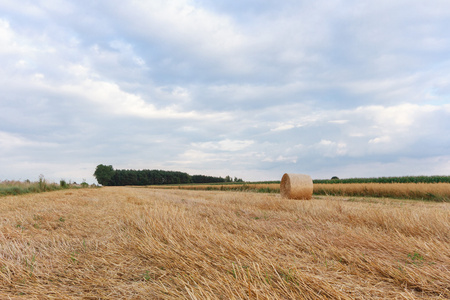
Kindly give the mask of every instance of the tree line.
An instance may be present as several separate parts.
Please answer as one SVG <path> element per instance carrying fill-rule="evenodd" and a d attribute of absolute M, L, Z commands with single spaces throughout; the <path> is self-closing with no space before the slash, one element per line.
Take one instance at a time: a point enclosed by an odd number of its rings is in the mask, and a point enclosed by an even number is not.
<path fill-rule="evenodd" d="M 151 185 L 174 184 L 203 183 L 238 182 L 243 182 L 243 180 L 235 177 L 234 181 L 229 175 L 224 178 L 204 175 L 190 175 L 186 173 L 177 171 L 151 170 L 143 169 L 145 170 L 127 170 L 123 169 L 119 170 L 115 170 L 113 166 L 100 164 L 96 168 L 94 175 L 98 183 L 104 186 L 115 186 L 138 185 Z"/>

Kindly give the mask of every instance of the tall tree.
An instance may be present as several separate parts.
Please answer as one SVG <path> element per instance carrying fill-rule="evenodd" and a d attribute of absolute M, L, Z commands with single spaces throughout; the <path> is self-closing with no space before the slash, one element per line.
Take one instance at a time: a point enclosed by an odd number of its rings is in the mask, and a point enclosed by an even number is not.
<path fill-rule="evenodd" d="M 113 165 L 105 165 L 101 164 L 97 166 L 95 171 L 93 175 L 96 177 L 98 183 L 104 186 L 112 185 L 111 179 L 112 179 L 115 174 L 115 172 L 112 166 Z"/>

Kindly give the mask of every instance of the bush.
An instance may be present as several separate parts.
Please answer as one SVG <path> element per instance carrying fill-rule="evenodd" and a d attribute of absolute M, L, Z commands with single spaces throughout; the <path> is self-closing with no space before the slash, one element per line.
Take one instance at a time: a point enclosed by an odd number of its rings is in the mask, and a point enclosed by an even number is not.
<path fill-rule="evenodd" d="M 60 180 L 60 187 L 63 188 L 68 188 L 69 187 L 66 181 L 64 180 Z"/>

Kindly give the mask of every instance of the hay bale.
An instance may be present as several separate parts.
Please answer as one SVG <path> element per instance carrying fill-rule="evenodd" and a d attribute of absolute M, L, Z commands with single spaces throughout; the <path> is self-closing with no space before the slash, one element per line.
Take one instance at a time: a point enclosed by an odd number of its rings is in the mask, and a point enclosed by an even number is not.
<path fill-rule="evenodd" d="M 284 198 L 304 200 L 308 200 L 312 198 L 313 188 L 313 183 L 311 178 L 309 175 L 301 174 L 287 174 L 287 173 L 283 175 L 281 182 L 280 189 L 281 196 Z"/>

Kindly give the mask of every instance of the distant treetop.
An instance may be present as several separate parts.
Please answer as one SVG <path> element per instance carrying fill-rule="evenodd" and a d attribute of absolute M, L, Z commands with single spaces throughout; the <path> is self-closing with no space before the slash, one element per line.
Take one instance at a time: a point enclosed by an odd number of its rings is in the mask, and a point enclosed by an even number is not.
<path fill-rule="evenodd" d="M 233 180 L 230 176 L 226 176 L 226 178 L 201 175 L 194 175 L 192 176 L 184 172 L 157 170 L 116 170 L 110 165 L 105 165 L 101 164 L 96 167 L 94 174 L 99 184 L 106 186 L 144 185 L 176 184 L 199 183 L 209 183 L 232 182 Z M 234 181 L 237 182 L 243 182 L 235 176 Z"/>

